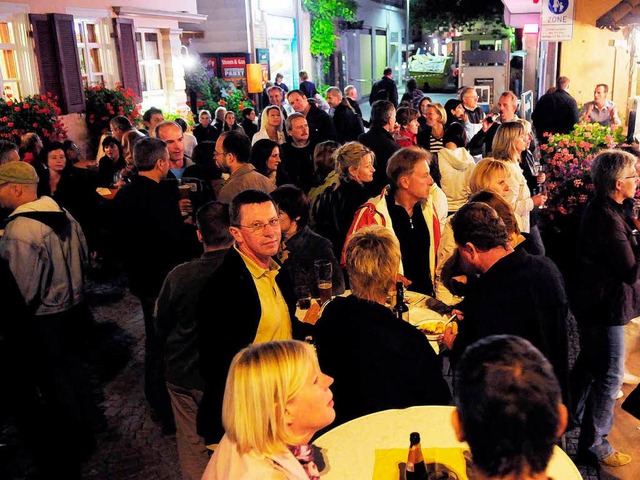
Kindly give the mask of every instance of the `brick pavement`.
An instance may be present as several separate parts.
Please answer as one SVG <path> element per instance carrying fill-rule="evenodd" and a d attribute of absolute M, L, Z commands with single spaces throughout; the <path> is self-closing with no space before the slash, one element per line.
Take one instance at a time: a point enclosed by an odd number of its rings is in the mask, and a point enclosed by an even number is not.
<path fill-rule="evenodd" d="M 108 424 L 107 431 L 98 434 L 98 447 L 83 469 L 83 478 L 99 480 L 108 479 L 180 480 L 180 476 L 174 435 L 162 435 L 160 426 L 151 419 L 143 388 L 144 368 L 144 320 L 137 299 L 130 294 L 121 278 L 109 283 L 89 282 L 89 298 L 97 323 L 113 322 L 123 329 L 115 343 L 122 342 L 129 347 L 130 357 L 125 367 L 110 381 L 104 385 L 104 409 Z"/>

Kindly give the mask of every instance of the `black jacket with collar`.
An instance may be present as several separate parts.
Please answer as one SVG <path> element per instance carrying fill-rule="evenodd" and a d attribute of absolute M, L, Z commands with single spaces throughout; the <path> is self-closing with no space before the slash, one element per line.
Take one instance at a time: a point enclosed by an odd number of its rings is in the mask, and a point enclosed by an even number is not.
<path fill-rule="evenodd" d="M 258 328 L 262 312 L 257 289 L 252 276 L 244 261 L 236 249 L 232 247 L 227 253 L 222 263 L 202 289 L 196 310 L 201 371 L 206 383 L 204 395 L 198 411 L 197 422 L 198 433 L 205 438 L 207 444 L 219 442 L 224 432 L 221 421 L 222 402 L 227 374 L 233 356 L 240 350 L 253 342 Z M 296 300 L 292 280 L 282 268 L 276 276 L 276 282 L 288 306 L 290 319 L 282 319 L 291 322 L 293 338 L 302 340 L 312 332 L 312 326 L 298 321 L 295 316 Z"/>

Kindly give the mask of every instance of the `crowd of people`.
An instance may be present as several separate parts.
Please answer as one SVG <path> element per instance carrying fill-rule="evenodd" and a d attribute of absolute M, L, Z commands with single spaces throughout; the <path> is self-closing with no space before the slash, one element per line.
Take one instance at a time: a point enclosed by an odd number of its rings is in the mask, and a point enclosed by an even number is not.
<path fill-rule="evenodd" d="M 581 427 L 580 455 L 609 466 L 624 466 L 632 457 L 614 449 L 607 439 L 621 382 L 640 380 L 625 370 L 624 326 L 640 314 L 640 247 L 636 239 L 640 223 L 628 209 L 638 186 L 639 157 L 619 150 L 602 151 L 592 165 L 596 196 L 589 202 L 576 244 L 580 268 L 577 309 L 556 264 L 547 256 L 536 215 L 547 199 L 538 146 L 549 133 L 565 132 L 581 119 L 615 125 L 620 122 L 605 85 L 598 85 L 593 100 L 579 112 L 563 76 L 556 89 L 540 98 L 531 123 L 517 117 L 518 98 L 509 90 L 498 97 L 495 114 L 483 112 L 474 87 L 461 88 L 458 98 L 441 105 L 426 97 L 413 80 L 400 100 L 389 68 L 370 91 L 371 118 L 363 118 L 354 86 L 328 88 L 323 99 L 306 72 L 300 72 L 300 88 L 287 88 L 281 75 L 264 92 L 266 104 L 260 112 L 245 107 L 240 118 L 223 107 L 198 112 L 198 124 L 191 128 L 182 120 L 166 121 L 160 108 L 146 110 L 140 129 L 121 115 L 110 120 L 111 132 L 102 139 L 95 173 L 76 167 L 77 147 L 26 135 L 22 146 L 0 140 L 0 200 L 5 226 L 0 242 L 0 274 L 13 279 L 7 290 L 16 306 L 2 331 L 13 349 L 33 335 L 40 367 L 24 361 L 30 379 L 15 400 L 21 424 L 34 444 L 42 441 L 37 423 L 26 412 L 38 391 L 57 415 L 50 421 L 69 422 L 68 436 L 79 447 L 72 454 L 36 448 L 42 471 L 79 479 L 80 466 L 101 423 L 97 406 L 88 398 L 77 349 L 93 318 L 84 298 L 86 276 L 92 262 L 126 273 L 131 293 L 139 299 L 145 326 L 145 395 L 164 433 L 175 433 L 182 475 L 186 479 L 234 478 L 247 472 L 282 472 L 281 479 L 318 478 L 316 466 L 308 455 L 308 444 L 318 432 L 372 412 L 415 405 L 455 403 L 458 410 L 454 423 L 458 437 L 468 439 L 480 470 L 488 475 L 544 472 L 553 446 L 569 421 Z M 530 388 L 518 381 L 523 401 L 552 414 L 547 430 L 526 433 L 546 443 L 535 459 L 518 452 L 519 444 L 503 451 L 482 448 L 475 403 L 498 395 L 485 386 L 496 368 L 508 384 L 524 371 Z M 435 298 L 458 318 L 459 330 L 447 327 L 442 341 L 453 367 L 459 369 L 452 387 L 443 377 L 442 360 L 419 330 L 395 317 L 386 302 L 399 280 L 409 289 Z M 351 293 L 322 305 L 314 301 L 300 322 L 296 316 L 298 297 L 315 289 L 314 261 L 331 261 L 333 294 Z M 573 371 L 569 368 L 567 326 L 572 313 L 578 320 L 582 350 Z M 114 189 L 114 199 L 101 198 L 96 187 Z M 527 397 L 527 388 L 536 389 L 538 396 Z M 507 415 L 508 405 L 493 413 Z"/>

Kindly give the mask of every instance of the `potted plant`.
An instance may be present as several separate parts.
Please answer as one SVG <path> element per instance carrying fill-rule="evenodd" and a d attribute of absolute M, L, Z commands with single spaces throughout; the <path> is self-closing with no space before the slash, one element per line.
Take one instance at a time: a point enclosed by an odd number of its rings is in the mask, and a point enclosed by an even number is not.
<path fill-rule="evenodd" d="M 0 98 L 0 137 L 14 142 L 19 145 L 21 136 L 27 132 L 36 132 L 44 142 L 63 140 L 67 138 L 67 130 L 59 116 L 61 111 L 57 104 L 57 98 L 50 93 L 46 95 L 37 95 L 26 97 L 21 101 L 15 101 L 9 93 L 6 100 Z"/>
<path fill-rule="evenodd" d="M 95 87 L 91 86 L 85 89 L 86 104 L 85 115 L 85 119 L 89 134 L 94 155 L 97 151 L 99 142 L 102 135 L 110 130 L 109 122 L 112 118 L 119 115 L 127 117 L 134 126 L 141 121 L 140 105 L 137 101 L 137 98 L 132 89 L 128 88 L 124 88 L 121 84 L 116 84 L 115 88 L 111 89 L 101 85 Z"/>
<path fill-rule="evenodd" d="M 552 258 L 564 273 L 569 273 L 582 212 L 594 193 L 594 188 L 591 177 L 591 162 L 601 150 L 624 145 L 625 137 L 621 127 L 612 131 L 610 127 L 594 123 L 579 122 L 569 134 L 549 134 L 547 144 L 540 145 L 541 163 L 545 166 L 547 179 L 545 183 L 548 197 L 544 209 L 540 210 L 541 229 L 548 256 Z"/>

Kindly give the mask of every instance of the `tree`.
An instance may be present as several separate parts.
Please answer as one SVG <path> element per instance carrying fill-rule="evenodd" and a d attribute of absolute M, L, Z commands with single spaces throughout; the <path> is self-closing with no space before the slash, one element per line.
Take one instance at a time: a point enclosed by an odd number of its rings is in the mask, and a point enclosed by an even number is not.
<path fill-rule="evenodd" d="M 336 49 L 335 45 L 337 37 L 336 32 L 336 23 L 337 19 L 354 20 L 357 9 L 357 4 L 355 0 L 303 0 L 304 8 L 311 14 L 311 35 L 310 50 L 311 54 L 317 57 L 322 61 L 332 55 Z M 328 71 L 329 65 L 325 62 L 324 67 L 325 73 Z"/>
<path fill-rule="evenodd" d="M 442 28 L 449 30 L 454 28 L 459 30 L 468 29 L 478 22 L 482 22 L 489 25 L 493 24 L 497 27 L 504 27 L 503 15 L 504 5 L 501 0 L 411 0 L 410 12 L 413 25 L 423 27 L 426 31 L 434 32 Z"/>

